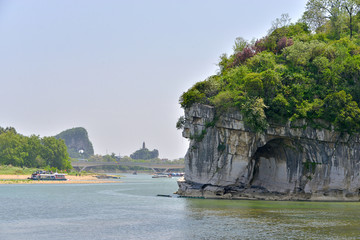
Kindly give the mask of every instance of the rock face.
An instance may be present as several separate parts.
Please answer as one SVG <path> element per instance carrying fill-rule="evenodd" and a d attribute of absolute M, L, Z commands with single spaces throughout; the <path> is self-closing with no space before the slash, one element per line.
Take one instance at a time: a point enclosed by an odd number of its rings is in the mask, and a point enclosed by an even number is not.
<path fill-rule="evenodd" d="M 261 134 L 250 131 L 245 125 L 241 114 L 237 112 L 227 114 L 214 121 L 215 109 L 210 106 L 196 104 L 185 110 L 185 124 L 182 136 L 191 140 L 185 159 L 185 178 L 178 181 L 179 187 L 178 193 L 183 196 L 214 198 L 286 200 L 303 200 L 358 201 L 360 197 L 360 141 L 359 136 L 353 136 L 323 129 L 319 130 L 307 126 L 305 121 L 292 122 L 281 126 L 271 125 L 266 132 Z"/>
<path fill-rule="evenodd" d="M 55 136 L 55 138 L 64 140 L 66 145 L 68 149 L 69 156 L 73 158 L 87 158 L 93 155 L 94 155 L 94 151 L 93 146 L 90 140 L 89 141 L 88 133 L 86 129 L 81 127 L 76 127 L 78 128 L 74 128 L 66 130 L 62 132 Z"/>

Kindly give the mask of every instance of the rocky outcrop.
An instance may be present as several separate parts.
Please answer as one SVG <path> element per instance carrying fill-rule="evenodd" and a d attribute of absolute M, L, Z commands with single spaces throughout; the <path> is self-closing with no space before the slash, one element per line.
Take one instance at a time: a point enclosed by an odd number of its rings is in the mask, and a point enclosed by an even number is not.
<path fill-rule="evenodd" d="M 184 137 L 190 139 L 190 144 L 185 159 L 185 178 L 178 181 L 179 187 L 178 193 L 183 196 L 213 198 L 287 200 L 303 200 L 356 201 L 360 200 L 360 140 L 358 135 L 354 136 L 324 129 L 315 129 L 307 126 L 305 121 L 289 122 L 285 125 L 271 125 L 264 134 L 254 133 L 245 125 L 241 113 L 235 112 L 226 114 L 214 121 L 215 111 L 213 107 L 199 104 L 195 104 L 190 108 L 185 110 L 185 124 L 183 132 Z"/>
<path fill-rule="evenodd" d="M 64 140 L 66 145 L 68 149 L 69 156 L 72 158 L 87 158 L 93 155 L 94 155 L 94 151 L 93 146 L 90 140 L 89 141 L 88 133 L 86 129 L 81 127 L 76 127 L 78 128 L 74 128 L 66 130 L 62 132 L 55 136 L 55 138 Z"/>

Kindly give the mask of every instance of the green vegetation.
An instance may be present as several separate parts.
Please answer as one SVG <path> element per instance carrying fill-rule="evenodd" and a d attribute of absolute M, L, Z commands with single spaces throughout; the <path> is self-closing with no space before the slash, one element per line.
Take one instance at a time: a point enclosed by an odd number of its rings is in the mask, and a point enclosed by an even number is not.
<path fill-rule="evenodd" d="M 34 172 L 40 169 L 36 168 L 16 167 L 9 165 L 0 165 L 0 175 L 30 175 Z"/>
<path fill-rule="evenodd" d="M 55 138 L 64 140 L 68 150 L 69 156 L 72 158 L 87 158 L 93 155 L 94 155 L 94 151 L 93 146 L 89 139 L 88 134 L 85 128 L 79 127 L 75 128 L 74 128 L 66 130 L 62 132 L 55 136 Z"/>
<path fill-rule="evenodd" d="M 113 153 L 110 155 L 103 155 L 105 156 L 99 155 L 94 155 L 87 160 L 90 162 L 126 162 L 145 163 L 149 163 L 168 164 L 184 164 L 184 158 L 175 159 L 175 160 L 162 159 L 158 158 L 148 159 L 132 159 L 131 157 L 125 156 L 120 158 Z"/>
<path fill-rule="evenodd" d="M 131 158 L 136 160 L 139 159 L 145 160 L 154 159 L 158 158 L 159 154 L 158 150 L 156 149 L 155 149 L 152 151 L 148 150 L 145 146 L 145 143 L 143 143 L 143 147 L 140 149 L 136 151 L 132 154 L 130 156 Z"/>
<path fill-rule="evenodd" d="M 184 158 L 183 158 L 172 160 L 155 158 L 151 159 L 133 159 L 130 157 L 126 156 L 119 158 L 119 156 L 115 156 L 115 153 L 113 153 L 109 155 L 100 156 L 102 155 L 95 155 L 91 156 L 88 160 L 90 162 L 119 162 L 138 163 L 159 164 L 184 164 Z M 92 167 L 91 169 L 96 172 L 96 171 L 101 170 L 106 172 L 117 171 L 115 170 L 122 171 L 143 171 L 141 172 L 147 171 L 151 172 L 152 170 L 150 169 L 138 166 L 99 166 L 97 167 Z M 73 159 L 74 162 L 77 159 Z"/>
<path fill-rule="evenodd" d="M 72 168 L 69 159 L 66 146 L 63 140 L 59 140 L 53 137 L 45 137 L 41 138 L 38 136 L 33 135 L 28 137 L 18 134 L 14 128 L 5 128 L 0 127 L 0 165 L 10 165 L 19 167 L 40 168 L 50 167 L 59 170 Z"/>
<path fill-rule="evenodd" d="M 3 184 L 25 184 L 30 182 L 33 180 L 26 179 L 22 179 L 20 180 L 16 179 L 12 179 L 4 180 L 0 179 L 0 183 Z"/>
<path fill-rule="evenodd" d="M 244 117 L 245 122 L 253 131 L 260 132 L 264 131 L 270 123 L 283 123 L 289 120 L 304 119 L 313 126 L 330 128 L 329 124 L 320 125 L 315 123 L 320 120 L 330 123 L 339 131 L 351 133 L 360 131 L 360 61 L 360 1 L 352 0 L 309 0 L 303 18 L 296 23 L 290 24 L 289 16 L 285 14 L 274 22 L 268 35 L 256 41 L 248 42 L 241 38 L 236 38 L 233 55 L 228 56 L 224 54 L 220 57 L 218 74 L 196 84 L 181 96 L 180 103 L 183 108 L 188 108 L 195 103 L 207 104 L 215 107 L 217 116 L 229 111 L 240 110 Z M 177 124 L 178 129 L 183 127 L 185 118 L 180 118 Z"/>

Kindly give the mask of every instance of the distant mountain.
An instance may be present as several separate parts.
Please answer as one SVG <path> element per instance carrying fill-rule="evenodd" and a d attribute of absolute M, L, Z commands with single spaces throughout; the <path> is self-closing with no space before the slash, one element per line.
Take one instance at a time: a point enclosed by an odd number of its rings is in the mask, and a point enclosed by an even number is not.
<path fill-rule="evenodd" d="M 68 149 L 69 156 L 72 158 L 87 158 L 93 155 L 94 155 L 94 151 L 93 146 L 90 140 L 89 141 L 88 133 L 86 129 L 81 127 L 76 127 L 78 128 L 74 128 L 66 130 L 62 132 L 55 136 L 55 138 L 64 140 L 66 145 Z"/>

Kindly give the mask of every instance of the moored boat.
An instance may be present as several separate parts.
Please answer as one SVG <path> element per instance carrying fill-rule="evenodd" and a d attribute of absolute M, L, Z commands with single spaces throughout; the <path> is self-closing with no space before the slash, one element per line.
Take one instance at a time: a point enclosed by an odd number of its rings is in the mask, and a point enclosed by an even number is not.
<path fill-rule="evenodd" d="M 184 176 L 184 173 L 180 173 L 176 172 L 175 174 L 175 172 L 170 174 L 172 175 L 170 176 L 175 177 L 180 177 Z"/>
<path fill-rule="evenodd" d="M 169 178 L 173 177 L 169 174 L 156 174 L 151 177 L 153 178 Z"/>
<path fill-rule="evenodd" d="M 58 173 L 57 172 L 55 173 L 43 171 L 36 171 L 38 172 L 34 172 L 29 179 L 36 180 L 44 180 L 61 181 L 65 181 L 69 179 L 66 179 L 66 174 Z"/>

